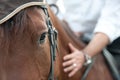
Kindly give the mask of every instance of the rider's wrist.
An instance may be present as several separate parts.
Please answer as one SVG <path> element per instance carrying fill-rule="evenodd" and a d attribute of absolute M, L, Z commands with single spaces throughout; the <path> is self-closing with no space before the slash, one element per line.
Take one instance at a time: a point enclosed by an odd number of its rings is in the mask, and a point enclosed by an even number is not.
<path fill-rule="evenodd" d="M 83 51 L 85 61 L 84 64 L 84 66 L 86 66 L 92 63 L 92 57 L 86 53 L 84 52 Z"/>

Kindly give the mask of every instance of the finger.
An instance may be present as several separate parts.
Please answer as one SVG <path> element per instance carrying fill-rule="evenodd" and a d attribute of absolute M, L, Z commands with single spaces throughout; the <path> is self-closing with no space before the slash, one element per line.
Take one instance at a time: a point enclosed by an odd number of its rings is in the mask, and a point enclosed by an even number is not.
<path fill-rule="evenodd" d="M 69 54 L 67 55 L 62 59 L 67 60 L 72 59 L 74 56 L 74 54 Z"/>
<path fill-rule="evenodd" d="M 75 75 L 75 74 L 79 69 L 77 67 L 75 68 L 70 72 L 68 76 L 71 77 L 74 75 Z"/>
<path fill-rule="evenodd" d="M 76 48 L 70 43 L 68 44 L 71 51 L 73 52 L 78 49 Z"/>
<path fill-rule="evenodd" d="M 75 59 L 71 59 L 71 60 L 64 62 L 63 64 L 64 68 L 66 66 L 72 65 L 75 61 Z"/>
<path fill-rule="evenodd" d="M 75 75 L 75 73 L 81 69 L 83 65 L 81 64 L 80 64 L 75 67 L 74 68 L 69 74 L 68 76 L 71 77 L 74 75 Z"/>
<path fill-rule="evenodd" d="M 69 72 L 73 70 L 76 66 L 72 65 L 64 69 L 64 72 Z"/>

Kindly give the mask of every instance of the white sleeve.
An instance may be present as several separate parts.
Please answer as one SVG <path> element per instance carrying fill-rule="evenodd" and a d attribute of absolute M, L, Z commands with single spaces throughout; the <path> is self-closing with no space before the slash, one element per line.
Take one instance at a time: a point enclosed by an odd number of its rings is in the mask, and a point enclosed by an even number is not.
<path fill-rule="evenodd" d="M 99 19 L 95 29 L 94 32 L 94 33 L 99 32 L 105 33 L 109 38 L 111 43 L 113 41 L 120 36 L 120 0 L 106 0 L 105 6 L 104 7 L 101 13 L 101 15 L 100 19 Z"/>
<path fill-rule="evenodd" d="M 88 32 L 92 33 L 94 28 L 95 28 L 95 26 L 99 17 L 101 10 L 104 4 L 104 1 L 100 0 L 69 0 L 69 3 L 68 0 L 64 0 L 64 4 L 65 8 L 66 11 L 64 15 L 65 19 L 69 24 L 72 30 L 76 32 L 79 32 L 90 33 Z"/>

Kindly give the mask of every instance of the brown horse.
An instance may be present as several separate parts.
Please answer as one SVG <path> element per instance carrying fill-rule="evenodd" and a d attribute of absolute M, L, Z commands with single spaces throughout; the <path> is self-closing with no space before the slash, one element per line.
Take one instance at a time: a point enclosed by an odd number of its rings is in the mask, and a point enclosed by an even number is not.
<path fill-rule="evenodd" d="M 62 57 L 61 59 L 63 58 L 63 56 L 71 52 L 70 51 L 68 48 L 68 43 L 70 42 L 75 46 L 80 49 L 83 49 L 85 45 L 81 42 L 80 43 L 79 39 L 75 38 L 76 37 L 72 34 L 72 37 L 71 34 L 72 32 L 68 33 L 68 31 L 66 34 L 66 30 L 63 29 L 63 25 L 64 26 L 62 22 L 54 15 L 50 9 L 49 8 L 49 13 L 54 26 L 55 26 L 55 27 L 58 31 L 59 33 L 58 38 L 59 42 L 59 46 L 58 49 L 59 47 L 59 52 L 58 54 Z M 102 55 L 103 54 L 99 54 L 97 57 L 96 55 L 96 59 L 94 64 L 87 77 L 86 80 L 113 80 L 112 76 L 105 62 L 105 60 Z M 67 74 L 63 72 L 63 68 L 62 65 L 60 66 L 61 72 L 60 76 L 61 76 L 60 80 L 80 80 L 83 75 L 83 73 L 85 69 L 85 67 L 77 73 L 76 74 L 76 75 L 71 78 L 68 78 Z M 63 60 L 61 60 L 61 62 L 62 64 Z"/>
<path fill-rule="evenodd" d="M 0 80 L 47 80 L 49 75 L 51 62 L 50 57 L 50 49 L 49 45 L 50 45 L 47 35 L 48 29 L 46 23 L 46 17 L 44 12 L 40 7 L 36 6 L 31 6 L 33 7 L 26 8 L 21 11 L 11 18 L 2 24 L 0 24 Z M 59 33 L 58 42 L 58 49 L 56 57 L 55 66 L 55 78 L 58 78 L 58 80 L 80 80 L 83 73 L 85 69 L 84 68 L 74 76 L 72 78 L 68 78 L 67 74 L 63 72 L 62 61 L 63 63 L 63 56 L 69 53 L 70 51 L 68 47 L 68 42 L 70 42 L 80 49 L 81 49 L 85 46 L 83 44 L 76 40 L 68 36 L 68 35 L 61 26 L 61 24 L 60 22 L 55 16 L 52 12 L 49 12 L 50 16 L 54 26 L 55 26 Z M 103 56 L 98 56 L 96 60 L 95 64 L 90 72 L 90 73 L 87 78 L 87 80 L 112 80 L 111 75 L 110 75 L 106 65 L 105 66 L 104 59 L 101 57 Z"/>

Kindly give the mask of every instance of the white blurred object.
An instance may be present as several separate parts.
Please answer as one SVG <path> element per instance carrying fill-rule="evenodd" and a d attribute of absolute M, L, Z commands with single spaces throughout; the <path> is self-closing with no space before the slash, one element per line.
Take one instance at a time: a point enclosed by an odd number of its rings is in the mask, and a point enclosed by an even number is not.
<path fill-rule="evenodd" d="M 92 33 L 94 29 L 98 19 L 100 15 L 101 10 L 104 5 L 105 0 L 69 0 L 69 2 L 66 0 L 64 0 L 64 5 L 66 10 L 65 17 L 66 21 L 68 21 L 68 22 L 71 27 L 73 31 L 78 32 L 88 33 Z"/>
<path fill-rule="evenodd" d="M 57 5 L 59 9 L 59 13 L 56 15 L 60 18 L 59 19 L 63 20 L 65 12 L 65 10 L 63 0 L 47 0 L 48 4 L 56 4 Z"/>
<path fill-rule="evenodd" d="M 120 36 L 120 21 L 119 23 L 120 17 L 120 0 L 53 0 L 53 2 L 54 2 L 58 5 L 60 9 L 59 18 L 61 19 L 65 19 L 68 23 L 71 28 L 74 32 L 81 32 L 86 34 L 84 35 L 91 36 L 88 38 L 92 38 L 93 32 L 95 33 L 100 32 L 101 32 L 105 34 L 109 37 L 111 43 L 113 41 Z"/>

